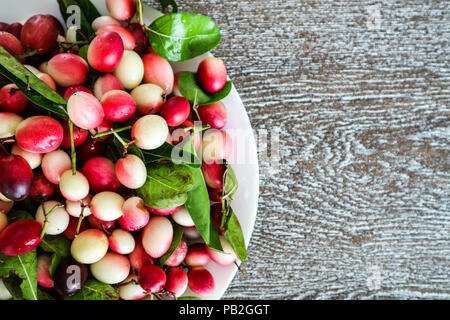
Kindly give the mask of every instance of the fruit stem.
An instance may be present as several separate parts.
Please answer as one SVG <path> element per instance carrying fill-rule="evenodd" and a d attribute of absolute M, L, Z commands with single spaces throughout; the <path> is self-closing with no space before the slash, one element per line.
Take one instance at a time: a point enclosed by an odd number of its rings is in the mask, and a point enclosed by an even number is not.
<path fill-rule="evenodd" d="M 117 128 L 119 129 L 114 129 L 107 131 L 99 133 L 93 136 L 93 140 L 94 139 L 111 134 L 117 133 L 128 130 L 132 128 L 132 126 L 125 126 L 127 127 Z"/>
<path fill-rule="evenodd" d="M 86 205 L 81 201 L 83 200 L 80 200 L 81 204 L 81 211 L 78 222 L 76 230 L 75 237 L 79 234 L 79 232 L 83 218 L 84 218 L 84 210 Z"/>
<path fill-rule="evenodd" d="M 68 121 L 68 122 L 70 134 L 71 152 L 72 168 L 72 174 L 75 175 L 76 175 L 76 154 L 75 150 L 74 139 L 73 124 L 71 120 Z"/>
<path fill-rule="evenodd" d="M 55 208 L 62 207 L 61 205 L 57 205 L 53 206 L 51 210 L 47 213 L 45 212 L 45 208 L 44 204 L 42 204 L 42 208 L 44 213 L 44 224 L 39 238 L 43 239 L 42 238 L 44 237 L 46 229 L 48 225 L 48 216 L 57 209 Z"/>
<path fill-rule="evenodd" d="M 240 272 L 241 274 L 245 276 L 245 273 L 244 272 L 237 263 L 236 260 L 234 263 Z"/>
<path fill-rule="evenodd" d="M 136 18 L 138 22 L 141 26 L 144 26 L 143 15 L 143 7 L 142 0 L 136 0 Z"/>
<path fill-rule="evenodd" d="M 32 50 L 27 52 L 26 52 L 22 54 L 16 56 L 17 59 L 21 59 L 26 58 L 32 56 L 33 56 L 38 53 L 38 50 Z"/>

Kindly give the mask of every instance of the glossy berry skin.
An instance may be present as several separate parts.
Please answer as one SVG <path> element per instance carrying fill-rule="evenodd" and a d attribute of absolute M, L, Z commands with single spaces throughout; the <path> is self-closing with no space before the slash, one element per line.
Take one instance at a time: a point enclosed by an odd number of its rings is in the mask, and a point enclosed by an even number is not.
<path fill-rule="evenodd" d="M 74 124 L 73 128 L 74 146 L 77 147 L 79 146 L 87 140 L 89 133 L 87 130 L 81 129 L 77 127 Z M 65 122 L 62 125 L 64 134 L 62 142 L 60 146 L 62 148 L 66 149 L 70 149 L 71 147 L 70 129 L 68 124 L 69 123 Z"/>
<path fill-rule="evenodd" d="M 49 60 L 47 68 L 48 68 L 48 73 L 58 85 L 62 87 L 67 88 L 71 86 L 80 85 L 87 81 L 87 74 L 89 70 L 89 67 L 85 60 L 79 56 L 75 54 L 69 53 L 61 53 L 54 56 Z"/>
<path fill-rule="evenodd" d="M 171 268 L 166 271 L 167 282 L 166 280 L 165 289 L 174 294 L 176 298 L 177 297 L 181 296 L 185 291 L 187 288 L 188 282 L 188 278 L 186 272 L 181 268 Z"/>
<path fill-rule="evenodd" d="M 99 36 L 103 33 L 112 32 L 117 33 L 120 37 L 122 41 L 124 49 L 127 50 L 133 50 L 135 46 L 135 41 L 134 37 L 131 32 L 120 25 L 115 24 L 111 24 L 102 27 L 96 32 Z"/>
<path fill-rule="evenodd" d="M 214 93 L 218 92 L 223 89 L 226 83 L 227 79 L 227 71 L 225 66 L 222 60 L 214 57 L 210 57 L 203 60 L 200 64 L 198 68 L 197 74 L 197 78 L 201 87 L 206 91 L 210 93 Z"/>
<path fill-rule="evenodd" d="M 155 261 L 151 256 L 146 253 L 143 247 L 142 243 L 142 239 L 140 235 L 137 235 L 135 239 L 135 247 L 133 251 L 128 255 L 132 268 L 138 271 L 144 266 L 149 264 L 153 264 L 156 262 Z"/>
<path fill-rule="evenodd" d="M 29 164 L 32 170 L 40 166 L 42 161 L 42 154 L 38 153 L 32 153 L 22 149 L 21 147 L 16 144 L 15 143 L 11 149 L 11 154 L 16 155 L 22 156 Z"/>
<path fill-rule="evenodd" d="M 49 15 L 38 14 L 33 16 L 26 21 L 22 28 L 21 33 L 21 42 L 25 48 L 30 47 L 33 49 L 38 50 L 40 54 L 44 53 L 49 52 L 55 48 L 58 34 L 60 30 L 57 25 L 57 21 L 53 16 Z"/>
<path fill-rule="evenodd" d="M 142 27 L 139 23 L 132 23 L 125 28 L 129 31 L 130 31 L 133 36 L 135 40 L 135 45 L 134 49 L 138 54 L 142 54 L 147 51 L 147 50 L 149 46 L 149 41 Z"/>
<path fill-rule="evenodd" d="M 103 95 L 100 101 L 102 105 L 106 119 L 113 121 L 124 121 L 128 119 L 135 113 L 136 109 L 136 104 L 132 96 L 128 93 L 124 91 L 120 90 L 111 90 Z"/>
<path fill-rule="evenodd" d="M 193 267 L 188 273 L 188 285 L 191 290 L 195 293 L 201 296 L 207 296 L 213 294 L 215 286 L 214 278 L 208 270 L 202 267 Z"/>
<path fill-rule="evenodd" d="M 186 121 L 189 115 L 190 111 L 190 105 L 188 100 L 182 97 L 175 96 L 166 101 L 162 107 L 161 114 L 166 120 L 168 126 L 178 126 Z"/>
<path fill-rule="evenodd" d="M 49 255 L 45 254 L 40 254 L 37 259 L 37 282 L 39 286 L 47 288 L 53 288 L 54 286 L 54 282 L 50 274 L 49 269 L 51 264 L 51 260 Z"/>
<path fill-rule="evenodd" d="M 14 35 L 14 36 L 20 40 L 22 28 L 23 26 L 21 23 L 17 22 L 15 23 L 9 24 L 5 31 L 10 33 Z"/>
<path fill-rule="evenodd" d="M 92 29 L 95 31 L 99 30 L 102 27 L 106 25 L 112 24 L 116 24 L 120 25 L 120 22 L 108 15 L 104 16 L 101 16 L 95 19 L 92 23 Z"/>
<path fill-rule="evenodd" d="M 114 90 L 124 90 L 124 89 L 121 83 L 118 78 L 117 78 L 111 74 L 106 74 L 96 79 L 94 86 L 94 94 L 99 101 L 103 96 L 103 95 L 109 91 Z"/>
<path fill-rule="evenodd" d="M 14 84 L 7 84 L 0 89 L 0 108 L 4 110 L 16 113 L 20 113 L 25 110 L 28 103 L 28 99 L 26 97 L 22 92 L 18 90 L 18 87 Z"/>
<path fill-rule="evenodd" d="M 103 32 L 95 37 L 90 44 L 89 47 L 87 56 L 89 64 L 95 69 L 101 72 L 112 72 L 116 68 L 120 61 L 123 55 L 124 49 L 123 43 L 121 38 L 119 34 L 115 32 Z"/>
<path fill-rule="evenodd" d="M 218 231 L 219 235 L 223 235 L 225 227 L 221 228 L 223 214 L 222 209 L 222 204 L 220 203 L 215 203 L 211 205 L 210 210 L 210 214 L 211 218 L 214 223 L 215 226 Z"/>
<path fill-rule="evenodd" d="M 30 193 L 33 181 L 33 172 L 29 164 L 23 157 L 16 155 L 12 155 L 8 156 L 0 157 L 0 192 L 7 198 L 14 201 L 20 201 L 25 199 Z"/>
<path fill-rule="evenodd" d="M 205 243 L 196 243 L 188 246 L 188 249 L 187 254 L 185 258 L 185 262 L 187 266 L 192 267 L 197 267 L 206 265 L 210 260 L 210 256 L 207 252 Z"/>
<path fill-rule="evenodd" d="M 141 268 L 138 275 L 138 282 L 141 287 L 149 293 L 155 293 L 161 291 L 164 286 L 166 282 L 166 275 L 163 270 L 159 267 L 155 265 L 146 265 Z"/>
<path fill-rule="evenodd" d="M 83 166 L 82 171 L 88 180 L 89 182 L 90 189 L 96 193 L 104 191 L 116 191 L 120 187 L 120 183 L 116 176 L 113 162 L 107 158 L 101 157 L 96 157 L 88 160 Z"/>
<path fill-rule="evenodd" d="M 38 173 L 34 175 L 32 186 L 29 195 L 31 199 L 35 202 L 39 203 L 52 197 L 55 192 L 55 185 L 51 183 L 47 180 L 42 172 L 38 172 Z"/>
<path fill-rule="evenodd" d="M 222 129 L 226 125 L 227 121 L 227 114 L 225 106 L 221 101 L 208 105 L 203 105 L 198 107 L 198 112 L 203 125 L 209 125 L 213 129 Z"/>
<path fill-rule="evenodd" d="M 115 167 L 115 171 L 118 179 L 122 184 L 128 188 L 133 189 L 137 189 L 143 186 L 147 178 L 147 171 L 144 162 L 140 158 L 135 155 L 131 154 L 127 154 L 124 158 L 117 160 Z"/>
<path fill-rule="evenodd" d="M 173 91 L 174 79 L 174 75 L 173 70 L 169 62 L 155 53 L 152 52 L 145 55 L 142 59 L 144 66 L 144 82 L 154 84 L 162 88 L 167 95 Z"/>
<path fill-rule="evenodd" d="M 77 148 L 77 159 L 80 163 L 84 163 L 88 160 L 94 157 L 97 157 L 103 155 L 104 149 L 105 148 L 104 143 L 98 140 L 89 139 L 86 141 Z"/>
<path fill-rule="evenodd" d="M 170 215 L 177 211 L 180 207 L 180 206 L 175 207 L 167 209 L 162 209 L 152 208 L 148 206 L 146 206 L 149 212 L 153 213 L 153 214 L 165 216 Z"/>
<path fill-rule="evenodd" d="M 55 289 L 58 293 L 65 296 L 69 296 L 73 295 L 80 290 L 84 285 L 88 277 L 88 269 L 85 265 L 80 263 L 73 260 L 66 263 L 60 266 L 57 271 L 54 277 L 54 281 Z"/>
<path fill-rule="evenodd" d="M 69 99 L 71 95 L 77 92 L 82 91 L 87 93 L 92 94 L 91 90 L 83 86 L 79 85 L 76 85 L 68 87 L 64 93 L 64 99 L 67 100 Z"/>
<path fill-rule="evenodd" d="M 152 84 L 141 84 L 131 91 L 131 94 L 134 99 L 136 103 L 136 108 L 138 113 L 144 115 L 149 114 L 153 114 L 159 112 L 163 105 L 166 100 L 166 95 L 163 90 L 159 86 Z"/>
<path fill-rule="evenodd" d="M 222 131 L 214 129 L 206 131 L 203 136 L 202 143 L 202 150 L 203 160 L 206 164 L 215 161 L 220 161 L 224 159 L 228 159 L 232 152 L 232 139 L 230 135 L 226 131 Z"/>
<path fill-rule="evenodd" d="M 135 3 L 133 0 L 106 0 L 106 5 L 108 10 L 112 17 L 120 21 L 125 21 L 131 19 L 134 15 L 136 10 Z"/>
<path fill-rule="evenodd" d="M 0 138 L 4 138 L 14 136 L 16 132 L 16 130 L 19 125 L 23 120 L 24 119 L 15 113 L 9 112 L 0 112 L 0 123 L 2 124 L 0 127 Z"/>
<path fill-rule="evenodd" d="M 144 201 L 140 198 L 135 196 L 127 199 L 124 203 L 122 207 L 122 211 L 123 215 L 117 220 L 119 224 L 124 230 L 131 231 L 137 231 L 141 229 L 146 226 L 150 218 L 149 214 L 145 207 Z"/>
<path fill-rule="evenodd" d="M 73 94 L 69 99 L 67 103 L 67 110 L 70 118 L 74 124 L 80 128 L 89 130 L 98 127 L 102 122 L 104 118 L 104 112 L 102 107 L 100 103 L 96 97 L 92 95 L 85 92 L 80 91 Z"/>
<path fill-rule="evenodd" d="M 104 231 L 108 233 L 112 231 L 116 226 L 116 222 L 115 220 L 111 221 L 104 221 L 97 218 L 94 215 L 90 214 L 87 219 L 89 224 L 92 228 Z"/>
<path fill-rule="evenodd" d="M 166 262 L 165 265 L 172 267 L 174 267 L 178 266 L 182 263 L 186 256 L 187 252 L 187 245 L 186 241 L 183 237 L 178 246 Z"/>
<path fill-rule="evenodd" d="M 42 230 L 42 227 L 40 223 L 34 220 L 21 220 L 11 224 L 3 230 L 0 234 L 0 253 L 10 256 L 15 256 L 27 253 L 37 247 L 37 246 L 41 241 L 40 234 Z"/>
<path fill-rule="evenodd" d="M 11 55 L 16 56 L 24 53 L 24 49 L 20 41 L 13 35 L 7 32 L 1 31 L 0 32 L 0 46 L 5 47 L 3 48 L 11 54 Z"/>
<path fill-rule="evenodd" d="M 70 240 L 73 240 L 75 237 L 76 231 L 78 224 L 79 219 L 72 216 L 70 216 L 69 224 L 65 231 L 63 232 L 64 236 Z M 86 219 L 83 219 L 80 226 L 79 233 L 80 233 L 88 229 L 88 225 L 86 221 Z"/>
<path fill-rule="evenodd" d="M 223 187 L 223 178 L 225 171 L 225 167 L 223 164 L 216 162 L 211 162 L 207 163 L 203 163 L 202 166 L 202 172 L 206 183 L 208 187 L 215 189 L 219 189 Z"/>
<path fill-rule="evenodd" d="M 55 119 L 45 116 L 34 116 L 26 119 L 20 123 L 16 129 L 16 141 L 19 146 L 26 151 L 40 153 L 47 153 L 56 150 L 61 145 L 64 134 L 61 124 Z"/>
<path fill-rule="evenodd" d="M 144 66 L 141 58 L 136 52 L 129 50 L 125 50 L 121 60 L 119 64 L 116 68 L 113 73 L 119 80 L 125 89 L 133 89 L 138 86 L 141 82 L 143 78 L 144 72 Z"/>

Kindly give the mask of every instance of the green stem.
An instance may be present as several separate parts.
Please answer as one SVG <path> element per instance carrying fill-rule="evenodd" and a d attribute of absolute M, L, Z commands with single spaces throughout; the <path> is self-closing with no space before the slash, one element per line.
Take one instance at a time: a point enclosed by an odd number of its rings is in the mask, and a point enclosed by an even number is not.
<path fill-rule="evenodd" d="M 127 126 L 118 129 L 114 129 L 107 131 L 99 133 L 93 136 L 93 140 L 94 139 L 104 136 L 112 134 L 117 133 L 128 130 L 132 128 L 132 126 Z"/>
<path fill-rule="evenodd" d="M 60 205 L 57 205 L 53 206 L 51 210 L 47 213 L 45 212 L 45 208 L 44 204 L 42 204 L 42 208 L 44 213 L 44 223 L 40 236 L 41 240 L 44 237 L 46 229 L 48 225 L 48 216 L 53 212 L 57 209 L 56 208 L 60 207 Z"/>
<path fill-rule="evenodd" d="M 76 156 L 74 140 L 73 128 L 73 124 L 71 120 L 68 121 L 70 134 L 71 150 L 72 169 L 72 174 L 75 175 L 76 173 Z"/>
<path fill-rule="evenodd" d="M 144 26 L 145 25 L 143 19 L 143 7 L 142 0 L 136 0 L 136 16 L 138 23 L 142 26 Z"/>
<path fill-rule="evenodd" d="M 38 50 L 32 50 L 27 52 L 26 52 L 22 54 L 16 56 L 17 59 L 21 59 L 36 55 L 38 52 Z"/>
<path fill-rule="evenodd" d="M 81 203 L 81 211 L 78 222 L 76 230 L 75 237 L 79 234 L 79 232 L 83 218 L 84 218 L 84 212 L 85 206 L 82 199 L 81 201 L 80 199 Z"/>
<path fill-rule="evenodd" d="M 123 146 L 125 149 L 128 145 L 120 136 L 117 132 L 113 130 L 112 134 L 113 132 L 113 134 L 117 139 Z"/>

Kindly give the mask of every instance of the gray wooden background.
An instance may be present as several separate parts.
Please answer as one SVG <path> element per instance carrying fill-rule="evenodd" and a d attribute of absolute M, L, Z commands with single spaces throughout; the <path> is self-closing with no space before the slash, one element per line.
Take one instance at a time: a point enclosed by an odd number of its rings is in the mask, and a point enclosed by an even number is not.
<path fill-rule="evenodd" d="M 245 275 L 237 274 L 224 298 L 232 299 L 450 299 L 450 173 L 449 169 L 450 131 L 450 6 L 448 1 L 410 0 L 385 1 L 323 0 L 177 0 L 181 11 L 204 14 L 213 18 L 222 30 L 223 42 L 213 53 L 223 59 L 247 109 L 253 128 L 260 129 L 280 128 L 279 172 L 262 164 L 258 217 L 249 249 L 249 258 L 243 267 Z"/>

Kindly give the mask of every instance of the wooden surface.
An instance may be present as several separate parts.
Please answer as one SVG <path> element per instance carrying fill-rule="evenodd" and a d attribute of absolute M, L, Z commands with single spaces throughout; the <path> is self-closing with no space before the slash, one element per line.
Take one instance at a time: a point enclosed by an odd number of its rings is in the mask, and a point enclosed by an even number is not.
<path fill-rule="evenodd" d="M 294 299 L 450 299 L 450 175 L 449 170 L 450 106 L 450 4 L 445 1 L 342 1 L 320 0 L 311 1 L 289 0 L 178 0 L 181 11 L 205 14 L 215 19 L 222 31 L 223 41 L 213 53 L 223 59 L 248 111 L 253 127 L 257 129 L 280 128 L 280 170 L 273 174 L 262 164 L 258 217 L 249 249 L 249 258 L 244 267 L 245 275 L 237 274 L 224 298 Z"/>

